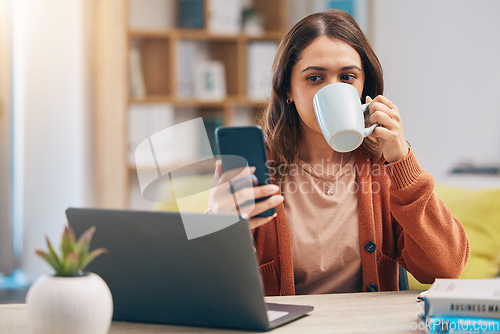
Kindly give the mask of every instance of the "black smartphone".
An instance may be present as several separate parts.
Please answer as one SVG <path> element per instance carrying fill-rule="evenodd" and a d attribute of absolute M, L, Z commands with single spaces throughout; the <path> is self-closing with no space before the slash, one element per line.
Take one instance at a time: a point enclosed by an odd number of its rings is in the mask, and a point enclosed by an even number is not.
<path fill-rule="evenodd" d="M 267 158 L 262 131 L 261 126 L 254 126 L 230 126 L 218 127 L 215 132 L 217 143 L 221 157 L 223 171 L 225 171 L 240 167 L 245 167 L 247 162 L 249 166 L 257 167 L 254 174 L 257 179 L 259 186 L 272 183 L 267 163 Z M 275 209 L 273 208 L 260 213 L 257 217 L 266 217 L 271 216 L 275 213 Z M 257 203 L 270 197 L 271 196 L 256 199 Z M 234 156 L 241 157 L 245 159 L 235 159 Z"/>

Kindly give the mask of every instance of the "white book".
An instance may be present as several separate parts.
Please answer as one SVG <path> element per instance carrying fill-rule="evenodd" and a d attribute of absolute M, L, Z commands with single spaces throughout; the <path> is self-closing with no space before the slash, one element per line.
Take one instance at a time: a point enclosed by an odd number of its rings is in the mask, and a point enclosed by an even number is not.
<path fill-rule="evenodd" d="M 196 63 L 197 51 L 197 44 L 200 44 L 196 41 L 188 40 L 180 40 L 177 44 L 177 53 L 178 65 L 176 68 L 176 91 L 177 89 L 176 95 L 180 98 L 184 98 L 188 99 L 193 97 L 195 93 L 194 82 L 194 72 L 193 68 Z"/>
<path fill-rule="evenodd" d="M 233 0 L 229 1 L 225 0 L 208 0 L 208 28 L 211 33 L 232 35 L 237 34 L 241 31 L 241 26 L 242 0 Z"/>
<path fill-rule="evenodd" d="M 476 317 L 491 318 L 500 318 L 500 279 L 437 279 L 424 296 L 425 306 L 425 316 L 442 316 L 446 315 L 451 316 Z"/>
<path fill-rule="evenodd" d="M 206 138 L 206 132 L 202 133 L 203 125 L 202 117 L 176 124 L 161 131 L 156 133 L 150 137 L 152 150 L 152 153 L 158 162 L 160 173 L 164 175 L 182 167 L 191 165 L 202 160 L 198 154 L 200 147 L 200 135 L 204 134 Z M 206 144 L 210 150 L 210 145 L 207 138 Z"/>
<path fill-rule="evenodd" d="M 129 110 L 129 161 L 132 166 L 137 165 L 138 168 L 150 169 L 156 167 L 151 162 L 149 151 L 136 150 L 143 141 L 146 140 L 155 134 L 175 124 L 175 119 L 174 109 L 171 105 L 163 104 L 150 104 L 146 105 L 132 105 Z M 167 149 L 160 145 L 159 151 Z M 166 163 L 166 161 L 162 161 L 162 163 Z"/>
<path fill-rule="evenodd" d="M 133 29 L 160 30 L 164 30 L 172 28 L 175 26 L 175 1 L 166 0 L 129 0 L 129 26 Z"/>
<path fill-rule="evenodd" d="M 135 151 L 138 146 L 144 139 L 148 137 L 146 122 L 145 111 L 144 109 L 145 105 L 132 105 L 129 109 L 128 132 L 129 140 L 128 138 L 129 146 L 129 164 L 134 167 L 136 163 L 135 158 Z"/>
<path fill-rule="evenodd" d="M 178 65 L 176 68 L 176 96 L 182 99 L 191 99 L 196 97 L 197 91 L 196 84 L 197 80 L 196 75 L 197 74 L 195 70 L 198 64 L 206 62 L 209 60 L 209 45 L 205 41 L 181 40 L 177 43 L 177 47 L 176 54 L 177 52 Z"/>
<path fill-rule="evenodd" d="M 271 93 L 272 81 L 272 66 L 278 47 L 277 43 L 273 42 L 263 42 L 259 41 L 249 43 L 247 53 L 248 51 L 247 60 L 247 94 L 250 99 L 256 101 L 264 101 L 268 99 Z"/>
<path fill-rule="evenodd" d="M 140 50 L 138 46 L 132 46 L 129 51 L 130 80 L 130 95 L 131 97 L 140 99 L 145 97 L 146 93 L 145 83 L 144 78 L 142 67 L 142 62 Z"/>
<path fill-rule="evenodd" d="M 175 125 L 175 116 L 173 106 L 162 104 L 151 105 L 150 113 L 148 116 L 148 126 L 149 138 L 151 139 L 156 135 Z M 160 140 L 156 142 L 154 149 L 158 164 L 160 168 L 163 166 L 168 166 L 174 163 L 174 157 L 169 153 L 177 143 L 176 138 L 169 138 L 169 140 Z"/>

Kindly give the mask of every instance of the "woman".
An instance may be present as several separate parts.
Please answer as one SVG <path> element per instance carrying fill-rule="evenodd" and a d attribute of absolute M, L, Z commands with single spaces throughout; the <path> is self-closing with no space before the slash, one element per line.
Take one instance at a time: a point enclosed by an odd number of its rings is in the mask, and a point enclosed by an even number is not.
<path fill-rule="evenodd" d="M 274 62 L 271 100 L 261 121 L 267 144 L 274 184 L 239 190 L 237 195 L 240 203 L 272 194 L 268 199 L 255 204 L 249 216 L 266 295 L 280 295 L 389 290 L 398 290 L 398 263 L 423 283 L 432 283 L 436 277 L 455 278 L 459 276 L 468 258 L 468 241 L 463 227 L 433 192 L 434 178 L 419 166 L 413 151 L 407 144 L 398 108 L 383 93 L 382 69 L 378 60 L 362 32 L 351 16 L 343 11 L 336 10 L 308 16 L 294 26 L 281 42 Z M 356 88 L 362 101 L 370 104 L 365 118 L 367 125 L 380 124 L 358 149 L 350 153 L 339 153 L 332 150 L 324 138 L 315 117 L 312 100 L 318 89 L 335 82 L 348 83 Z M 210 206 L 212 211 L 225 211 L 224 198 L 229 198 L 219 189 L 211 193 Z M 277 213 L 271 217 L 255 217 L 273 206 Z M 225 182 L 229 176 L 224 173 L 218 179 L 219 183 Z"/>

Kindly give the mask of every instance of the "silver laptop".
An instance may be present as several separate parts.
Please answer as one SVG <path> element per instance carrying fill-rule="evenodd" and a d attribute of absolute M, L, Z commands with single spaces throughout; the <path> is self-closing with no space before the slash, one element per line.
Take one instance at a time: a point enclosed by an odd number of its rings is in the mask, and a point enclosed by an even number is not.
<path fill-rule="evenodd" d="M 109 252 L 100 256 L 87 267 L 86 271 L 98 273 L 106 282 L 112 293 L 114 304 L 113 320 L 211 327 L 235 328 L 258 331 L 266 331 L 299 318 L 313 310 L 313 306 L 292 305 L 265 303 L 262 284 L 247 220 L 242 219 L 233 224 L 234 216 L 214 214 L 182 214 L 170 212 L 146 212 L 136 211 L 69 208 L 66 213 L 70 225 L 78 236 L 91 226 L 96 226 L 96 231 L 91 245 L 92 249 L 103 247 Z M 188 241 L 182 219 L 229 227 Z"/>

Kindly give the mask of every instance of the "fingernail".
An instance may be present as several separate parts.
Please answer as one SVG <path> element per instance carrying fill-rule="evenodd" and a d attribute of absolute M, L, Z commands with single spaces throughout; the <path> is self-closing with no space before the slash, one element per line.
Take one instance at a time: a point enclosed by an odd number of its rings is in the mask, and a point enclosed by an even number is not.
<path fill-rule="evenodd" d="M 271 216 L 269 216 L 267 221 L 269 221 L 273 219 L 277 216 L 277 213 L 276 213 Z"/>
<path fill-rule="evenodd" d="M 278 187 L 280 186 L 274 185 L 267 185 L 265 191 L 268 193 L 274 194 L 274 193 L 278 192 L 280 188 Z"/>
<path fill-rule="evenodd" d="M 279 203 L 283 202 L 284 198 L 282 195 L 276 195 L 273 200 L 275 203 Z"/>

